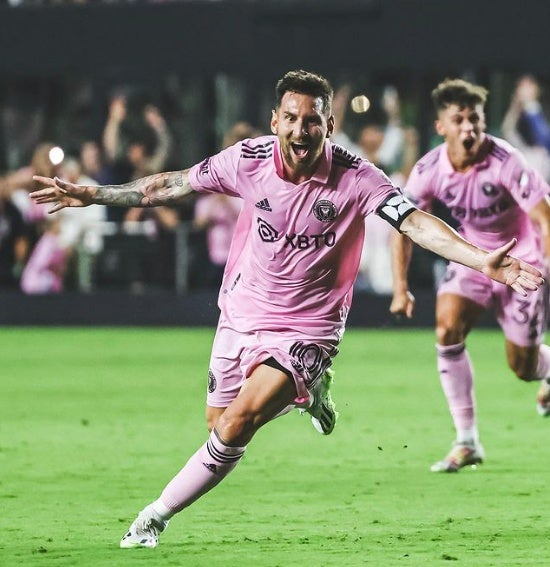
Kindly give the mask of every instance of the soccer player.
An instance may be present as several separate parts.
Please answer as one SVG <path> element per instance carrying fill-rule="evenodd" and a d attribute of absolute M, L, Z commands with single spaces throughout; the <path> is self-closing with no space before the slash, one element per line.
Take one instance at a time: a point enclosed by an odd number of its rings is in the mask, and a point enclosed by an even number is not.
<path fill-rule="evenodd" d="M 485 133 L 484 106 L 488 92 L 485 88 L 460 79 L 446 79 L 431 92 L 437 116 L 435 129 L 445 142 L 429 152 L 417 162 L 406 184 L 405 193 L 420 209 L 428 210 L 436 200 L 444 204 L 457 222 L 464 237 L 478 246 L 489 249 L 501 246 L 514 236 L 518 239 L 514 254 L 545 272 L 550 249 L 550 207 L 548 203 L 550 188 L 538 173 L 528 166 L 520 153 L 506 142 Z M 524 297 L 468 267 L 450 261 L 438 290 L 436 305 L 437 364 L 442 386 L 456 430 L 456 439 L 450 452 L 430 469 L 435 472 L 454 472 L 465 466 L 482 462 L 484 455 L 477 428 L 472 364 L 465 345 L 466 337 L 484 310 L 491 306 L 504 333 L 508 366 L 523 381 L 541 380 L 536 410 L 542 415 L 550 415 L 550 347 L 542 343 L 546 325 L 547 296 L 545 286 Z M 408 290 L 407 273 L 413 243 L 403 235 L 395 234 L 392 240 L 394 294 L 390 309 L 392 313 L 412 317 L 415 299 Z"/>
<path fill-rule="evenodd" d="M 170 518 L 209 491 L 236 467 L 257 430 L 265 423 L 295 407 L 306 408 L 319 432 L 329 434 L 337 419 L 329 388 L 331 380 L 329 370 L 343 334 L 363 242 L 364 218 L 371 213 L 378 214 L 415 241 L 455 261 L 459 261 L 511 286 L 523 296 L 543 283 L 540 271 L 508 255 L 516 241 L 512 240 L 491 253 L 470 244 L 440 220 L 414 208 L 380 170 L 329 141 L 335 123 L 331 112 L 332 88 L 323 76 L 300 70 L 286 73 L 276 84 L 276 103 L 271 119 L 272 135 L 241 141 L 187 170 L 158 174 L 118 186 L 78 186 L 51 177 L 38 179 L 47 187 L 31 195 L 38 203 L 54 203 L 53 212 L 68 206 L 84 206 L 95 203 L 125 206 L 175 205 L 194 191 L 223 193 L 241 198 L 244 204 L 236 228 L 219 296 L 220 317 L 210 360 L 206 414 L 210 436 L 162 491 L 161 496 L 142 510 L 120 542 L 122 547 L 155 547 Z"/>

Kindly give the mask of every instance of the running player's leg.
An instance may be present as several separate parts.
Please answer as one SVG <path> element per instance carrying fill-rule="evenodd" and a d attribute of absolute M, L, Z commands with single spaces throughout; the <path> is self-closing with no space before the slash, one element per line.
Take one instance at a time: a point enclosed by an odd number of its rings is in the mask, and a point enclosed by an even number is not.
<path fill-rule="evenodd" d="M 541 381 L 537 396 L 537 412 L 544 417 L 550 415 L 550 386 L 548 382 L 550 378 L 550 347 L 542 342 L 546 331 L 547 311 L 547 289 L 542 288 L 524 297 L 500 290 L 496 297 L 496 315 L 506 337 L 506 353 L 508 365 L 518 378 L 526 382 Z"/>
<path fill-rule="evenodd" d="M 466 297 L 449 293 L 438 295 L 436 311 L 437 359 L 441 385 L 446 399 L 456 432 L 456 437 L 452 450 L 443 460 L 436 463 L 430 468 L 434 472 L 454 472 L 467 465 L 483 460 L 483 451 L 479 442 L 479 436 L 477 427 L 473 367 L 465 343 L 465 339 L 484 308 Z"/>
<path fill-rule="evenodd" d="M 158 499 L 142 510 L 121 542 L 121 547 L 155 547 L 158 542 L 158 536 L 164 529 L 172 516 L 194 502 L 213 488 L 233 470 L 241 459 L 248 443 L 259 428 L 270 420 L 295 399 L 296 395 L 295 385 L 286 374 L 276 369 L 260 364 L 243 385 L 238 395 L 222 413 L 218 409 L 213 411 L 212 415 L 216 414 L 215 424 L 206 443 L 189 459 L 185 465 L 167 485 Z"/>

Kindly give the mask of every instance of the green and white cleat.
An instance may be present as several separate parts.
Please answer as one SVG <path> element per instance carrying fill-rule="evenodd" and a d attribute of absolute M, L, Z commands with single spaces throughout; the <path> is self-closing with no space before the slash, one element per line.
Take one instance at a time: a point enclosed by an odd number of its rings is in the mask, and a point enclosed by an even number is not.
<path fill-rule="evenodd" d="M 334 379 L 334 371 L 327 369 L 322 376 L 313 390 L 313 402 L 310 407 L 302 411 L 302 413 L 310 413 L 312 424 L 317 431 L 323 435 L 329 435 L 334 430 L 339 414 L 336 410 L 336 405 L 332 399 L 330 389 Z"/>
<path fill-rule="evenodd" d="M 438 461 L 429 468 L 433 472 L 443 472 L 448 473 L 457 472 L 462 468 L 468 466 L 473 466 L 482 463 L 485 457 L 485 453 L 481 444 L 465 443 L 455 442 L 451 450 L 442 461 Z"/>
<path fill-rule="evenodd" d="M 128 531 L 121 539 L 120 544 L 120 548 L 137 548 L 141 547 L 150 548 L 155 548 L 158 544 L 158 539 L 159 535 L 168 526 L 168 521 L 160 519 L 155 512 L 150 504 L 139 513 L 137 518 L 131 525 Z"/>

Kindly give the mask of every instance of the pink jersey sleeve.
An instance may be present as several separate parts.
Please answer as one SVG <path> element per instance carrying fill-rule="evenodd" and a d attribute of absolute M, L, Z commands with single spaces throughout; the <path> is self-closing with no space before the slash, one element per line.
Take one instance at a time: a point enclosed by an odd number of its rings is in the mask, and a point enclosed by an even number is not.
<path fill-rule="evenodd" d="M 510 151 L 510 155 L 503 165 L 501 172 L 501 182 L 508 190 L 514 199 L 523 210 L 528 212 L 538 204 L 542 200 L 550 194 L 550 187 L 539 173 L 528 165 L 524 158 L 516 149 Z"/>
<path fill-rule="evenodd" d="M 194 190 L 200 192 L 218 192 L 233 196 L 240 196 L 237 186 L 237 173 L 241 150 L 241 142 L 238 143 L 214 155 L 191 167 L 189 173 L 189 182 Z"/>
<path fill-rule="evenodd" d="M 405 198 L 399 188 L 395 187 L 389 178 L 380 170 L 368 162 L 362 162 L 357 175 L 357 186 L 359 209 L 364 217 L 374 212 L 389 223 L 399 231 L 402 222 L 415 208 L 413 204 Z"/>

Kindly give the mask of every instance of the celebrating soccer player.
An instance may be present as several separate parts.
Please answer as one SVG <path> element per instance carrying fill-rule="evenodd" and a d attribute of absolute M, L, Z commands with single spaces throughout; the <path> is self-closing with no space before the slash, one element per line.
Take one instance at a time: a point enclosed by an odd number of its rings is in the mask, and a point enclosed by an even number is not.
<path fill-rule="evenodd" d="M 39 178 L 46 187 L 31 195 L 38 203 L 54 203 L 52 210 L 98 203 L 131 207 L 176 204 L 194 191 L 223 193 L 241 198 L 243 202 L 219 294 L 220 317 L 210 361 L 206 412 L 210 436 L 154 501 L 141 511 L 120 543 L 122 547 L 155 547 L 170 518 L 213 488 L 236 467 L 257 430 L 267 422 L 297 406 L 310 413 L 315 428 L 325 435 L 333 431 L 337 415 L 330 393 L 332 359 L 336 356 L 349 310 L 363 243 L 365 216 L 375 212 L 418 243 L 450 259 L 470 266 L 524 294 L 543 284 L 540 271 L 509 255 L 514 239 L 491 252 L 470 244 L 443 222 L 415 208 L 378 168 L 328 141 L 333 129 L 332 88 L 324 77 L 303 70 L 287 72 L 276 85 L 276 103 L 271 118 L 272 135 L 241 141 L 187 170 L 154 175 L 120 186 L 78 186 L 59 179 Z"/>
<path fill-rule="evenodd" d="M 435 200 L 443 203 L 460 226 L 463 236 L 480 247 L 491 248 L 502 246 L 512 238 L 518 239 L 513 253 L 546 273 L 545 259 L 550 255 L 550 207 L 548 201 L 549 187 L 538 173 L 529 167 L 518 151 L 502 140 L 486 134 L 484 106 L 488 92 L 483 87 L 458 79 L 447 79 L 433 90 L 432 97 L 437 115 L 436 132 L 444 138 L 444 143 L 432 150 L 417 162 L 406 185 L 405 194 L 421 209 L 429 210 Z M 527 381 L 541 381 L 536 408 L 541 415 L 550 415 L 550 347 L 542 343 L 545 330 L 547 301 L 545 286 L 524 297 L 505 286 L 470 268 L 451 262 L 438 289 L 436 309 L 437 359 L 441 382 L 456 430 L 456 439 L 449 454 L 430 468 L 435 472 L 454 472 L 465 466 L 483 462 L 484 450 L 479 440 L 476 419 L 472 364 L 465 345 L 465 339 L 483 311 L 491 306 L 504 333 L 507 361 L 513 372 L 521 379 Z M 407 273 L 412 243 L 401 235 L 395 234 L 392 243 L 394 271 L 394 295 L 390 311 L 412 317 L 414 299 L 408 290 Z"/>

